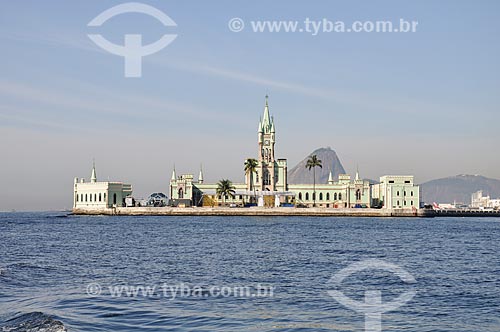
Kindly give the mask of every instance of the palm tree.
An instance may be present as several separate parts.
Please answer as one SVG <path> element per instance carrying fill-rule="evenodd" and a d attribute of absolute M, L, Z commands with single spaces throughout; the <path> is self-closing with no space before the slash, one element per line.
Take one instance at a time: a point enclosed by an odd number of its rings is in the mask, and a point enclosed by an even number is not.
<path fill-rule="evenodd" d="M 217 185 L 216 194 L 222 196 L 223 204 L 224 206 L 225 204 L 225 197 L 228 196 L 234 198 L 235 194 L 235 188 L 232 183 L 229 179 L 223 179 L 219 181 Z"/>
<path fill-rule="evenodd" d="M 310 171 L 312 167 L 313 171 L 313 207 L 315 207 L 316 196 L 315 185 L 316 181 L 315 172 L 315 168 L 318 167 L 322 168 L 322 161 L 317 158 L 317 155 L 312 155 L 307 161 L 305 168 L 306 167 Z"/>
<path fill-rule="evenodd" d="M 254 194 L 254 202 L 255 200 L 256 195 L 255 188 L 253 178 L 253 174 L 256 173 L 258 162 L 257 160 L 252 158 L 249 158 L 245 160 L 245 165 L 244 163 L 245 169 L 244 167 L 245 173 L 246 174 L 250 174 L 250 190 L 254 189 L 253 190 Z"/>

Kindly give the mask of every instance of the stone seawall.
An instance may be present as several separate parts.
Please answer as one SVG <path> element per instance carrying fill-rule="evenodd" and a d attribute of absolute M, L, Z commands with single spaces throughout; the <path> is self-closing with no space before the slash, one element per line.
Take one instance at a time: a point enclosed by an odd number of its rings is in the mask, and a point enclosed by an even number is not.
<path fill-rule="evenodd" d="M 80 215 L 110 215 L 133 216 L 309 216 L 328 217 L 332 216 L 339 217 L 434 217 L 434 211 L 430 210 L 420 210 L 414 211 L 410 209 L 396 209 L 392 210 L 378 209 L 339 209 L 317 208 L 290 208 L 286 207 L 274 208 L 263 208 L 259 207 L 243 208 L 233 208 L 219 207 L 215 208 L 195 207 L 188 208 L 166 207 L 116 207 L 118 208 L 88 209 L 73 209 L 73 214 Z"/>

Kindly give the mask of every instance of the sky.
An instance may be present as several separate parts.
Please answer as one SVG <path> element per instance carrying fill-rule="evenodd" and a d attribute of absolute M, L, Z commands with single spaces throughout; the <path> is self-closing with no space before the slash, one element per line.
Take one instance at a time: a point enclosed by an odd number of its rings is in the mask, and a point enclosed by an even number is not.
<path fill-rule="evenodd" d="M 317 148 L 330 146 L 337 152 L 347 172 L 354 173 L 358 165 L 362 177 L 376 179 L 385 174 L 413 174 L 418 184 L 436 178 L 464 174 L 477 174 L 500 179 L 500 155 L 497 151 L 500 138 L 500 43 L 500 1 L 141 1 L 169 15 L 177 26 L 165 26 L 155 18 L 142 13 L 126 13 L 113 17 L 99 27 L 88 26 L 89 22 L 103 11 L 125 1 L 0 1 L 0 211 L 23 210 L 59 210 L 72 208 L 72 186 L 74 177 L 90 177 L 92 163 L 95 158 L 98 179 L 132 183 L 135 197 L 146 197 L 153 192 L 167 192 L 173 165 L 178 173 L 197 173 L 202 163 L 205 181 L 215 182 L 222 178 L 243 182 L 243 159 L 257 156 L 257 127 L 267 94 L 277 130 L 276 156 L 288 159 L 289 169 Z M 389 20 L 398 23 L 400 19 L 418 22 L 417 31 L 408 33 L 359 32 L 355 33 L 253 32 L 251 21 L 302 21 L 306 20 L 341 22 Z M 124 58 L 107 52 L 89 39 L 88 34 L 100 34 L 112 43 L 123 45 L 125 34 L 142 34 L 143 44 L 153 43 L 165 34 L 177 34 L 176 40 L 157 53 L 142 57 L 142 77 L 124 77 Z M 232 18 L 241 18 L 246 26 L 239 32 L 230 31 L 228 24 Z"/>

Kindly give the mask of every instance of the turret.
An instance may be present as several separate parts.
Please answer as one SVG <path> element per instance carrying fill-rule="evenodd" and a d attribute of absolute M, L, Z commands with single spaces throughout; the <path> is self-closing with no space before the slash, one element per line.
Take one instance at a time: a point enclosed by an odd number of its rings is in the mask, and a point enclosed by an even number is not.
<path fill-rule="evenodd" d="M 176 175 L 175 164 L 172 172 L 171 181 L 175 181 L 176 179 Z"/>
<path fill-rule="evenodd" d="M 333 184 L 334 181 L 333 180 L 332 172 L 330 171 L 329 173 L 328 184 Z"/>
<path fill-rule="evenodd" d="M 95 162 L 93 162 L 93 165 L 91 177 L 91 181 L 89 182 L 94 183 L 98 182 L 97 181 L 96 172 L 95 166 Z"/>
<path fill-rule="evenodd" d="M 203 176 L 202 165 L 200 165 L 200 169 L 199 173 L 198 182 L 199 184 L 203 184 Z"/>

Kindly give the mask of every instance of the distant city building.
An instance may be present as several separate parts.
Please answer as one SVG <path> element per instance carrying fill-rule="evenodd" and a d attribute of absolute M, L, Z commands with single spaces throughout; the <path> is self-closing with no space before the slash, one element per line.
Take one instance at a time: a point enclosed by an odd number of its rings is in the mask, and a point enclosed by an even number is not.
<path fill-rule="evenodd" d="M 402 209 L 407 208 L 418 209 L 420 206 L 420 190 L 419 186 L 414 184 L 414 176 L 399 176 L 388 175 L 380 177 L 380 183 L 372 186 L 372 194 L 374 205 L 378 205 L 387 209 Z"/>
<path fill-rule="evenodd" d="M 491 199 L 490 196 L 483 196 L 483 191 L 480 190 L 472 194 L 471 199 L 471 207 L 474 208 L 496 208 L 496 209 L 500 208 L 500 198 L 495 199 Z"/>
<path fill-rule="evenodd" d="M 97 180 L 95 164 L 94 163 L 92 170 L 90 182 L 85 182 L 84 178 L 79 179 L 77 178 L 74 179 L 74 201 L 73 208 L 105 208 L 125 206 L 125 199 L 132 194 L 132 187 L 130 184 L 126 184 L 119 182 L 98 182 Z"/>
<path fill-rule="evenodd" d="M 367 208 L 372 206 L 372 192 L 369 181 L 361 179 L 358 171 L 353 181 L 350 175 L 346 174 L 339 175 L 338 179 L 334 180 L 331 173 L 327 183 L 311 184 L 287 184 L 287 160 L 275 157 L 276 131 L 274 119 L 270 114 L 267 96 L 266 97 L 263 116 L 259 122 L 258 129 L 258 165 L 253 176 L 246 174 L 244 183 L 235 183 L 235 197 L 224 197 L 225 204 L 243 205 L 253 201 L 254 191 L 259 206 L 276 206 L 292 204 L 307 206 L 314 206 L 329 208 Z M 190 206 L 220 206 L 224 200 L 216 194 L 217 183 L 204 183 L 202 169 L 196 182 L 192 174 L 177 175 L 174 168 L 170 182 L 170 195 L 173 205 Z M 381 184 L 376 187 L 376 203 L 388 208 L 411 208 L 418 209 L 420 204 L 419 186 L 414 185 L 412 176 L 386 176 L 381 178 Z"/>

